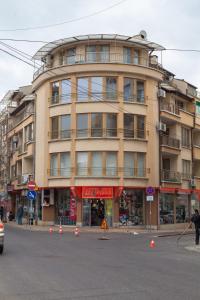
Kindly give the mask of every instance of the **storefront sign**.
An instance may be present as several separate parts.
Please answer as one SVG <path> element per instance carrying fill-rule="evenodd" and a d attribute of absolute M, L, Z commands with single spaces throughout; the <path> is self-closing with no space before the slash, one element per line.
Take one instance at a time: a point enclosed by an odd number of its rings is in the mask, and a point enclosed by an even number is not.
<path fill-rule="evenodd" d="M 147 195 L 146 197 L 146 201 L 148 201 L 149 202 L 154 200 L 154 196 L 152 195 Z"/>
<path fill-rule="evenodd" d="M 70 199 L 70 220 L 72 221 L 76 221 L 76 199 L 72 197 Z"/>
<path fill-rule="evenodd" d="M 82 198 L 101 198 L 103 199 L 108 198 L 108 199 L 113 197 L 113 188 L 111 187 L 82 187 Z"/>
<path fill-rule="evenodd" d="M 7 185 L 7 192 L 12 192 L 14 189 L 14 185 Z"/>

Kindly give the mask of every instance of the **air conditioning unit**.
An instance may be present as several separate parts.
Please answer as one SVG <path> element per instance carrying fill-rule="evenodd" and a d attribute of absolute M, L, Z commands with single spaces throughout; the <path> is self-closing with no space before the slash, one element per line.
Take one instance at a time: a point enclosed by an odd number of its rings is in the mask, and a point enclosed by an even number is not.
<path fill-rule="evenodd" d="M 165 91 L 162 89 L 158 89 L 158 97 L 160 97 L 165 98 L 166 96 L 166 91 Z"/>
<path fill-rule="evenodd" d="M 161 122 L 160 121 L 158 128 L 159 131 L 166 132 L 167 128 L 166 124 L 165 124 Z"/>

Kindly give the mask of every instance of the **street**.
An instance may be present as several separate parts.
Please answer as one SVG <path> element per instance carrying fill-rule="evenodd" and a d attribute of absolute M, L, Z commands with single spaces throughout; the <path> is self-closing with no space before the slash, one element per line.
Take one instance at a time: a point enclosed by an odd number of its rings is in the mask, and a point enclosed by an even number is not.
<path fill-rule="evenodd" d="M 61 235 L 57 233 L 40 232 L 18 229 L 6 225 L 5 253 L 0 258 L 0 300 L 44 300 L 79 299 L 117 300 L 174 299 L 198 299 L 200 294 L 199 276 L 200 272 L 200 253 L 186 250 L 184 246 L 193 244 L 193 235 L 185 235 L 177 245 L 177 236 L 171 237 L 154 237 L 155 248 L 149 248 L 149 242 L 154 234 L 143 234 L 135 235 L 128 233 L 107 233 L 111 240 L 98 240 L 104 233 L 81 233 L 79 237 L 75 237 L 72 232 Z"/>

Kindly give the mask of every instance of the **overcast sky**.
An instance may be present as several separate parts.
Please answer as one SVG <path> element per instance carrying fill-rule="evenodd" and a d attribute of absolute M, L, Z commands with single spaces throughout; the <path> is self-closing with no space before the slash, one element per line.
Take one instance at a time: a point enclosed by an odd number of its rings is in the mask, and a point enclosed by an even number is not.
<path fill-rule="evenodd" d="M 53 41 L 57 39 L 84 34 L 109 33 L 116 33 L 130 36 L 138 34 L 142 29 L 146 31 L 148 40 L 158 43 L 167 48 L 190 49 L 200 49 L 200 0 L 127 0 L 107 11 L 86 19 L 62 25 L 44 29 L 12 31 L 4 31 L 6 30 L 17 29 L 47 25 L 63 22 L 91 14 L 104 9 L 119 2 L 120 0 L 54 0 L 7 0 L 1 1 L 0 18 L 0 39 L 23 39 Z M 200 89 L 200 52 L 183 52 L 167 51 L 163 53 L 163 63 L 164 67 L 176 75 L 177 78 L 184 79 L 196 86 Z M 33 68 L 1 51 L 0 52 L 0 100 L 7 91 L 31 83 L 33 74 Z M 44 44 L 40 43 L 31 43 L 3 41 L 12 46 L 31 55 L 32 56 Z M 0 49 L 9 50 L 0 44 Z"/>

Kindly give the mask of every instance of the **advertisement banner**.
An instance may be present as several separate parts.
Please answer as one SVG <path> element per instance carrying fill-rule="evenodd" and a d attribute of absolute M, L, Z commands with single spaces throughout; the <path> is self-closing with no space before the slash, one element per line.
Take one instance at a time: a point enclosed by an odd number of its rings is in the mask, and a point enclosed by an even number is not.
<path fill-rule="evenodd" d="M 76 221 L 76 199 L 72 196 L 71 195 L 70 202 L 70 220 L 72 221 Z"/>
<path fill-rule="evenodd" d="M 109 199 L 113 197 L 113 187 L 82 187 L 82 198 L 86 198 L 86 199 L 90 198 L 94 198 Z"/>

